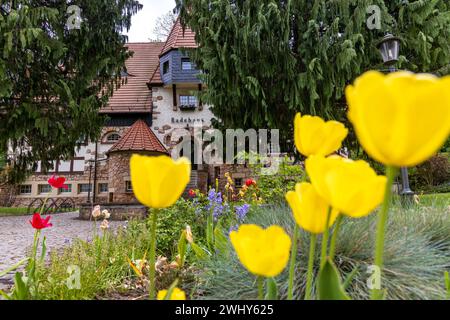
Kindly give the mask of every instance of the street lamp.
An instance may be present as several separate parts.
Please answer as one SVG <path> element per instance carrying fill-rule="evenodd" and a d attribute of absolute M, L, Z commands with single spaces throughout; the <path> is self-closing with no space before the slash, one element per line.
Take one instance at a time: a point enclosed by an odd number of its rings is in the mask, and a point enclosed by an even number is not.
<path fill-rule="evenodd" d="M 392 34 L 388 34 L 383 37 L 383 39 L 379 42 L 378 47 L 379 49 L 385 65 L 389 66 L 394 65 L 398 61 L 400 45 L 400 39 L 396 37 L 395 38 Z"/>
<path fill-rule="evenodd" d="M 389 72 L 393 72 L 397 71 L 394 65 L 398 62 L 400 45 L 400 38 L 396 37 L 391 34 L 386 34 L 383 38 L 378 44 L 378 48 L 383 59 L 384 64 L 389 67 Z M 410 200 L 414 196 L 414 192 L 410 188 L 407 168 L 401 168 L 402 186 L 401 196 L 406 200 Z"/>

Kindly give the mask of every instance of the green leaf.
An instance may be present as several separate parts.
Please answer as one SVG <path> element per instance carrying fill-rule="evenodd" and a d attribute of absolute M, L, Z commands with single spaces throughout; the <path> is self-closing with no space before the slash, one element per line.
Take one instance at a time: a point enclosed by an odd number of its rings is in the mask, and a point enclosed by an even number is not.
<path fill-rule="evenodd" d="M 186 230 L 183 230 L 181 234 L 180 238 L 178 242 L 178 253 L 180 257 L 180 267 L 181 269 L 184 265 L 185 258 L 186 254 L 187 246 L 186 241 L 187 243 L 186 236 Z"/>
<path fill-rule="evenodd" d="M 448 271 L 446 271 L 445 274 L 445 284 L 447 292 L 447 299 L 450 299 L 450 276 Z"/>
<path fill-rule="evenodd" d="M 22 260 L 15 265 L 1 272 L 0 273 L 0 277 L 2 277 L 7 274 L 15 270 L 19 267 L 27 262 L 28 262 L 29 258 L 26 258 Z"/>
<path fill-rule="evenodd" d="M 337 269 L 335 265 L 328 258 L 325 263 L 321 269 L 318 276 L 318 296 L 320 300 L 350 300 L 350 298 L 345 292 L 342 286 L 340 281 L 340 277 Z"/>
<path fill-rule="evenodd" d="M 207 218 L 206 235 L 207 244 L 210 249 L 213 247 L 214 237 L 214 224 L 212 211 L 209 213 Z"/>
<path fill-rule="evenodd" d="M 29 293 L 27 284 L 25 282 L 22 277 L 21 273 L 17 272 L 15 275 L 14 282 L 14 294 L 13 292 L 14 299 L 19 300 L 27 300 L 28 298 Z"/>
<path fill-rule="evenodd" d="M 191 243 L 191 246 L 194 252 L 199 260 L 205 260 L 209 258 L 210 254 L 207 250 L 194 243 Z"/>
<path fill-rule="evenodd" d="M 359 270 L 357 265 L 351 272 L 347 275 L 343 285 L 344 290 L 346 290 L 348 288 L 352 281 L 354 277 L 358 272 Z"/>
<path fill-rule="evenodd" d="M 4 291 L 0 290 L 0 296 L 2 296 L 7 300 L 12 300 L 12 297 L 5 293 Z"/>
<path fill-rule="evenodd" d="M 45 235 L 42 241 L 42 250 L 41 254 L 40 261 L 43 262 L 45 258 L 47 249 L 46 242 L 46 238 Z"/>
<path fill-rule="evenodd" d="M 165 294 L 164 300 L 170 300 L 170 298 L 172 295 L 173 291 L 177 285 L 179 280 L 177 278 L 171 285 L 167 291 L 166 296 Z"/>
<path fill-rule="evenodd" d="M 223 254 L 227 254 L 228 252 L 228 239 L 225 235 L 222 227 L 220 223 L 221 222 L 219 222 L 214 230 L 214 245 L 215 249 Z"/>

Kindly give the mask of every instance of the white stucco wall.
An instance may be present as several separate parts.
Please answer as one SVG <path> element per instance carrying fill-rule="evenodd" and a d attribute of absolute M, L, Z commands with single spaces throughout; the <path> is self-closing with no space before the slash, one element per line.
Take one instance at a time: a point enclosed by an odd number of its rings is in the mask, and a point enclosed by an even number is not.
<path fill-rule="evenodd" d="M 171 134 L 178 129 L 185 129 L 188 125 L 190 128 L 195 127 L 211 127 L 211 119 L 214 117 L 208 105 L 203 105 L 201 111 L 199 106 L 193 111 L 181 111 L 178 106 L 175 111 L 173 104 L 173 93 L 171 85 L 170 87 L 159 87 L 153 88 L 153 119 L 152 128 L 156 135 L 166 148 L 170 149 L 170 145 L 166 141 L 165 137 Z M 186 85 L 182 87 L 177 86 L 177 96 L 182 95 L 190 95 L 190 92 L 194 92 L 198 90 L 198 86 L 194 84 L 190 86 Z"/>

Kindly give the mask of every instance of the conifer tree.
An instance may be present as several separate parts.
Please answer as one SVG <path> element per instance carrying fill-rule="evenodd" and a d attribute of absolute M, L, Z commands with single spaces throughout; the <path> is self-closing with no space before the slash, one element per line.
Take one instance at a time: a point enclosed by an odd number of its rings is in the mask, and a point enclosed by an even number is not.
<path fill-rule="evenodd" d="M 98 115 L 99 109 L 106 104 L 114 86 L 120 85 L 120 74 L 124 67 L 125 60 L 131 55 L 124 47 L 125 39 L 121 34 L 123 30 L 130 28 L 132 15 L 142 8 L 138 1 L 132 0 L 107 1 L 103 0 L 76 0 L 72 1 L 60 0 L 9 0 L 0 2 L 0 154 L 8 149 L 14 151 L 14 158 L 9 159 L 13 165 L 13 180 L 19 181 L 41 161 L 43 171 L 51 169 L 55 160 L 72 157 L 78 142 L 97 138 L 105 119 Z"/>
<path fill-rule="evenodd" d="M 192 53 L 194 61 L 204 72 L 202 76 L 206 84 L 203 100 L 213 105 L 212 111 L 220 121 L 215 125 L 236 128 L 280 128 L 282 140 L 290 142 L 293 118 L 296 111 L 345 121 L 346 105 L 344 95 L 344 87 L 365 71 L 372 69 L 385 70 L 376 45 L 388 31 L 401 39 L 401 55 L 397 68 L 420 72 L 431 72 L 440 75 L 450 74 L 450 3 L 446 0 L 420 0 L 416 1 L 396 0 L 262 0 L 255 1 L 234 0 L 177 0 L 177 6 L 183 23 L 195 31 L 199 48 Z M 380 9 L 380 29 L 368 28 L 367 20 L 375 18 L 370 7 L 375 5 Z"/>

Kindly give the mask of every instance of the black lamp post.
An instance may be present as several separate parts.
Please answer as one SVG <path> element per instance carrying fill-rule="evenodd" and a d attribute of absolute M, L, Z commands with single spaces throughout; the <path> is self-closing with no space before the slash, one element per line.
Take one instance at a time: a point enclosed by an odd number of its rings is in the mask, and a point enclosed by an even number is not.
<path fill-rule="evenodd" d="M 400 39 L 396 37 L 391 34 L 386 34 L 383 38 L 378 45 L 379 50 L 383 59 L 385 65 L 389 67 L 389 72 L 394 72 L 398 70 L 394 66 L 398 61 L 400 45 Z M 401 168 L 402 186 L 401 196 L 408 201 L 414 196 L 414 192 L 410 188 L 407 168 Z"/>

